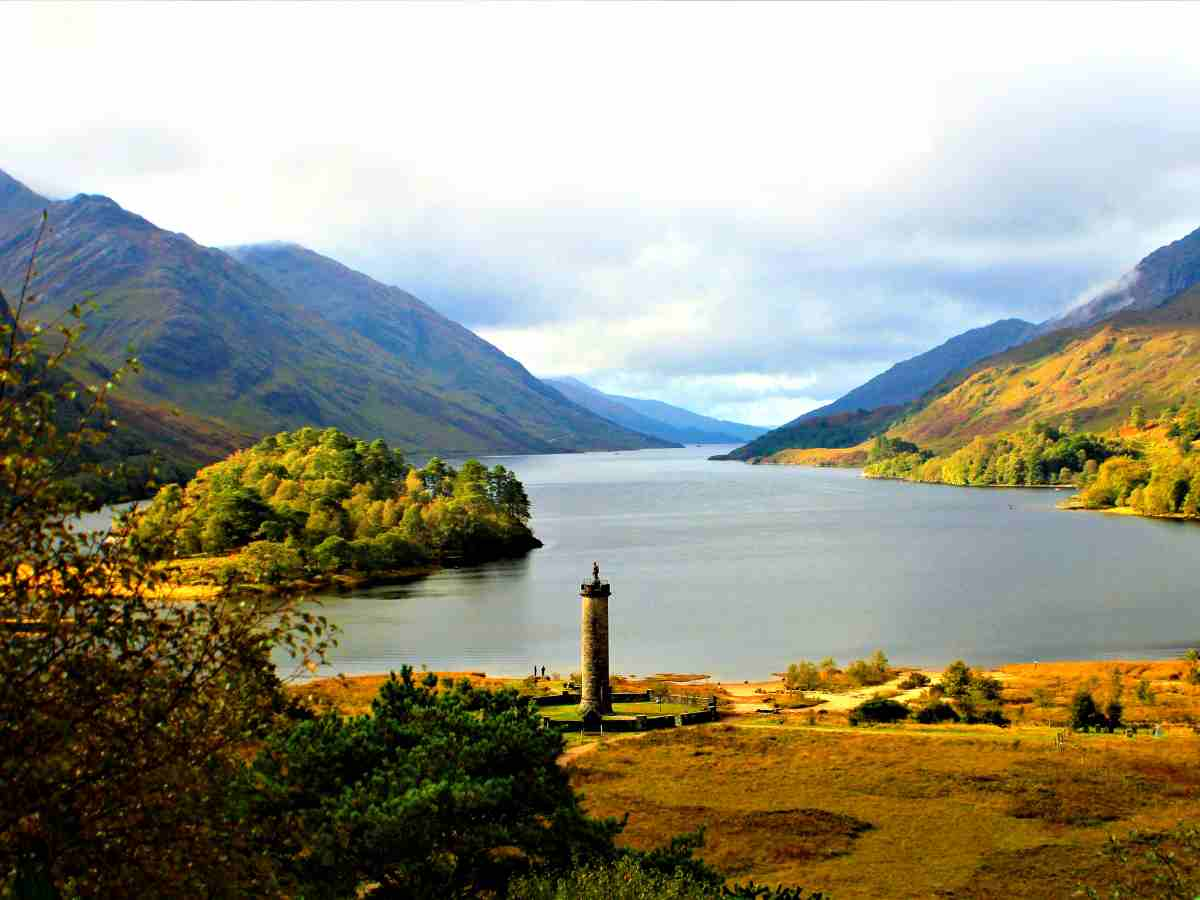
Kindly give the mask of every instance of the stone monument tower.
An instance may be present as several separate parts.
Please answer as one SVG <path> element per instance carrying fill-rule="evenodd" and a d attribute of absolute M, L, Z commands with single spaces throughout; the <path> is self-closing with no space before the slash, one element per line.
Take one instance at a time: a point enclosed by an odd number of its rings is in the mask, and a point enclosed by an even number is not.
<path fill-rule="evenodd" d="M 581 584 L 582 611 L 581 620 L 581 697 L 580 712 L 585 723 L 599 719 L 603 714 L 612 714 L 611 691 L 609 680 L 609 642 L 608 611 L 610 588 L 608 582 L 600 580 L 598 564 L 593 564 L 593 580 Z"/>

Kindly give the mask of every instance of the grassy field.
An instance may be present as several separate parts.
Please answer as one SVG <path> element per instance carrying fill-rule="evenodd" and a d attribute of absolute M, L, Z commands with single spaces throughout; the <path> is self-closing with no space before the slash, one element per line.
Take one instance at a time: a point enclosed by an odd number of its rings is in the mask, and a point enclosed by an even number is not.
<path fill-rule="evenodd" d="M 659 715 L 675 715 L 687 712 L 695 712 L 701 710 L 703 706 L 679 704 L 647 702 L 643 703 L 613 703 L 614 716 Z M 564 705 L 562 706 L 546 706 L 541 708 L 542 714 L 548 718 L 566 720 L 579 719 L 579 709 L 577 705 Z"/>
<path fill-rule="evenodd" d="M 1171 731 L 1166 738 L 1076 735 L 1058 752 L 1052 727 L 1001 729 L 990 726 L 864 728 L 812 727 L 796 724 L 722 724 L 652 733 L 640 738 L 611 740 L 571 762 L 571 776 L 591 813 L 630 816 L 624 840 L 635 847 L 653 847 L 670 835 L 705 826 L 707 846 L 700 854 L 735 877 L 798 884 L 830 892 L 837 899 L 886 897 L 1070 897 L 1084 884 L 1100 888 L 1112 881 L 1115 864 L 1101 853 L 1109 833 L 1124 834 L 1133 828 L 1164 829 L 1197 815 L 1200 779 L 1196 764 L 1200 741 L 1190 730 Z"/>
<path fill-rule="evenodd" d="M 841 899 L 886 897 L 994 898 L 1078 896 L 1082 886 L 1094 887 L 1106 898 L 1115 877 L 1128 871 L 1103 852 L 1110 835 L 1164 831 L 1183 821 L 1200 822 L 1200 739 L 1191 724 L 1200 720 L 1200 689 L 1186 660 L 1148 662 L 1061 662 L 1005 666 L 994 673 L 1003 683 L 1004 712 L 1015 724 L 1009 728 L 979 725 L 848 727 L 846 708 L 788 710 L 775 715 L 728 715 L 718 724 L 585 741 L 570 737 L 563 761 L 589 812 L 630 818 L 623 840 L 636 847 L 660 846 L 673 835 L 706 827 L 704 858 L 737 879 L 804 885 Z M 1062 750 L 1055 739 L 1069 720 L 1068 705 L 1076 689 L 1089 688 L 1101 702 L 1119 685 L 1128 722 L 1161 724 L 1165 735 L 1069 734 Z M 349 714 L 365 712 L 385 676 L 322 679 L 291 687 L 295 692 Z M 490 678 L 481 672 L 436 673 L 486 686 L 510 686 L 529 693 L 561 691 L 564 682 Z M 671 713 L 696 707 L 649 704 L 617 704 L 618 713 Z M 697 681 L 688 690 L 738 700 L 723 688 Z M 574 717 L 577 706 L 543 707 L 547 716 Z M 618 683 L 621 690 L 639 689 L 665 677 Z M 1139 852 L 1131 854 L 1135 878 L 1147 878 Z M 1147 882 L 1129 896 L 1161 896 Z M 769 694 L 750 694 L 752 710 Z"/>

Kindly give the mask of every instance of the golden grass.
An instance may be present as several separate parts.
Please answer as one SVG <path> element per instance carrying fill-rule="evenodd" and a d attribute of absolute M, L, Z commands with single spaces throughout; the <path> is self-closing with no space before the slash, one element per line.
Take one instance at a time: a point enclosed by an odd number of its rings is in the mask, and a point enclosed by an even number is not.
<path fill-rule="evenodd" d="M 1054 750 L 1054 729 L 914 726 L 885 729 L 837 729 L 767 725 L 756 727 L 725 724 L 652 733 L 640 739 L 609 743 L 571 763 L 572 779 L 594 815 L 631 815 L 623 840 L 632 846 L 651 847 L 680 832 L 706 826 L 705 859 L 737 877 L 798 884 L 831 892 L 837 899 L 889 897 L 1070 897 L 1083 883 L 1101 887 L 1112 878 L 1111 864 L 1099 854 L 1108 834 L 1138 828 L 1163 829 L 1196 814 L 1200 774 L 1193 765 L 1200 742 L 1189 730 L 1161 739 L 1091 735 L 1074 737 L 1065 753 Z"/>
<path fill-rule="evenodd" d="M 755 461 L 764 464 L 798 465 L 824 467 L 843 467 L 852 468 L 866 465 L 870 442 L 864 442 L 856 446 L 845 448 L 820 448 L 783 450 Z"/>
<path fill-rule="evenodd" d="M 1069 721 L 1068 708 L 1072 695 L 1083 686 L 1091 689 L 1099 701 L 1107 698 L 1114 673 L 1118 674 L 1123 691 L 1124 718 L 1127 722 L 1188 724 L 1200 721 L 1200 686 L 1189 682 L 1191 664 L 1181 660 L 1117 661 L 1107 662 L 1081 661 L 1047 662 L 1007 665 L 998 670 L 1003 679 L 1006 714 L 1015 717 L 1023 707 L 1025 721 L 1063 726 Z M 1137 685 L 1144 678 L 1155 696 L 1152 704 L 1141 702 L 1137 696 Z M 1044 707 L 1035 702 L 1035 693 L 1052 706 Z"/>

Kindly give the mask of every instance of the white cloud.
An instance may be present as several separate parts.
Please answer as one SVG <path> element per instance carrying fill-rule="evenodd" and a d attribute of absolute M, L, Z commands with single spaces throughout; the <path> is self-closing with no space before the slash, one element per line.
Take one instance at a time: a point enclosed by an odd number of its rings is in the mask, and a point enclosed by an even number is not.
<path fill-rule="evenodd" d="M 543 373 L 628 373 L 651 396 L 684 397 L 704 411 L 777 416 L 816 397 L 830 399 L 891 364 L 971 327 L 1011 314 L 1040 319 L 1059 311 L 1088 286 L 1115 278 L 1148 251 L 1200 224 L 1200 66 L 1192 47 L 1200 6 L 1043 4 L 24 4 L 0 5 L 7 83 L 0 166 L 45 192 L 103 192 L 161 225 L 214 245 L 273 239 L 296 240 L 412 291 Z M 708 379 L 767 378 L 724 400 Z"/>

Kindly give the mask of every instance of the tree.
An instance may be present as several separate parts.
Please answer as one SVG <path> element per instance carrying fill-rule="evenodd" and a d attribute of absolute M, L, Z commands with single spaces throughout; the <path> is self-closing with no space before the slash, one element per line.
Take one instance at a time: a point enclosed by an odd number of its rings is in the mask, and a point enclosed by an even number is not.
<path fill-rule="evenodd" d="M 1143 428 L 1145 424 L 1145 412 L 1142 404 L 1134 404 L 1131 409 L 1128 422 L 1130 426 L 1139 430 Z"/>
<path fill-rule="evenodd" d="M 613 820 L 592 820 L 584 814 L 557 759 L 564 746 L 559 731 L 544 728 L 536 708 L 514 691 L 491 692 L 475 689 L 466 680 L 440 691 L 432 673 L 418 683 L 407 666 L 398 678 L 393 674 L 372 703 L 372 715 L 346 719 L 333 712 L 271 737 L 254 763 L 246 787 L 246 816 L 254 836 L 292 877 L 299 893 L 308 898 L 352 897 L 364 883 L 378 884 L 374 897 L 457 896 L 502 889 L 512 876 L 528 870 L 535 860 L 554 871 L 616 856 L 613 839 L 622 826 Z"/>
<path fill-rule="evenodd" d="M 14 305 L 0 292 L 0 620 L 7 625 L 0 646 L 0 887 L 33 896 L 125 896 L 133 889 L 145 897 L 218 896 L 277 893 L 273 871 L 241 837 L 226 787 L 243 765 L 238 753 L 248 739 L 257 739 L 285 703 L 269 650 L 281 642 L 308 660 L 323 649 L 324 623 L 284 602 L 247 603 L 223 595 L 189 604 L 163 603 L 154 595 L 166 587 L 164 572 L 150 561 L 173 536 L 149 528 L 135 541 L 141 517 L 135 512 L 108 529 L 85 533 L 74 523 L 91 501 L 63 483 L 63 473 L 80 468 L 104 479 L 107 469 L 78 463 L 84 448 L 103 440 L 111 426 L 108 395 L 138 364 L 131 358 L 103 385 L 79 386 L 64 374 L 82 331 L 78 306 L 57 325 L 54 348 L 42 339 L 50 326 L 27 321 L 35 268 L 33 258 Z"/>
<path fill-rule="evenodd" d="M 808 660 L 802 660 L 798 663 L 793 663 L 789 665 L 784 678 L 785 687 L 790 690 L 814 690 L 820 687 L 821 681 L 821 674 L 817 666 Z"/>
<path fill-rule="evenodd" d="M 1081 688 L 1072 698 L 1070 706 L 1071 725 L 1073 729 L 1080 730 L 1093 727 L 1107 727 L 1108 721 L 1099 709 L 1091 692 L 1085 688 Z"/>
<path fill-rule="evenodd" d="M 946 696 L 956 699 L 960 699 L 966 696 L 974 676 L 972 671 L 963 660 L 957 660 L 948 666 L 941 677 L 940 681 Z"/>

